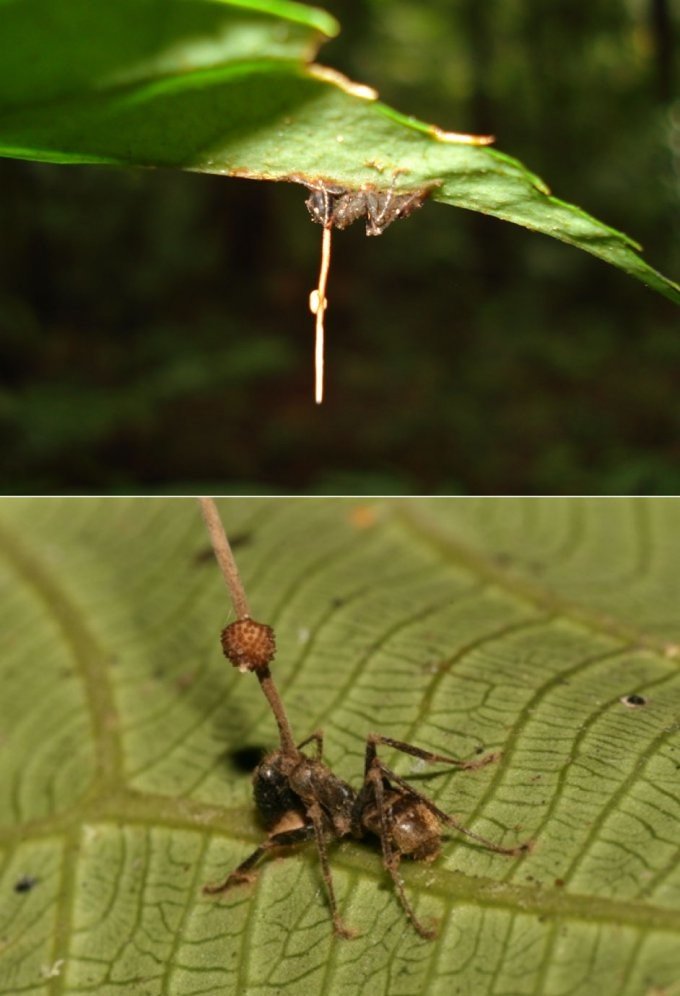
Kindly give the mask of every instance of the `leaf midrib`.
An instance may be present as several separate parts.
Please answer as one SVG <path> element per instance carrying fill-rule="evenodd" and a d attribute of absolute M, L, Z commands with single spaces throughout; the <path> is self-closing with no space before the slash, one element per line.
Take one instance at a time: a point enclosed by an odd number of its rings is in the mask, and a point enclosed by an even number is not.
<path fill-rule="evenodd" d="M 596 922 L 619 923 L 650 929 L 662 929 L 680 932 L 680 911 L 633 900 L 611 899 L 584 893 L 569 893 L 564 888 L 502 882 L 495 878 L 471 875 L 461 871 L 409 862 L 401 866 L 409 889 L 435 894 L 455 901 L 542 915 Z M 258 843 L 263 834 L 253 819 L 251 807 L 220 808 L 195 801 L 123 789 L 112 795 L 102 796 L 74 807 L 70 812 L 16 829 L 13 834 L 3 834 L 0 843 L 18 844 L 28 836 L 32 839 L 46 839 L 64 835 L 73 848 L 82 825 L 120 825 L 122 819 L 128 826 L 155 827 L 207 834 L 242 843 Z M 354 841 L 343 841 L 334 852 L 333 863 L 348 871 L 370 878 L 377 884 L 384 880 L 384 872 L 376 849 Z M 294 856 L 281 860 L 297 860 Z"/>
<path fill-rule="evenodd" d="M 183 93 L 192 88 L 199 88 L 206 83 L 226 81 L 256 72 L 268 75 L 279 74 L 282 68 L 288 68 L 295 75 L 300 75 L 300 60 L 284 57 L 270 56 L 265 58 L 232 59 L 222 64 L 180 72 L 158 73 L 152 76 L 112 82 L 64 92 L 51 99 L 43 97 L 14 103 L 9 107 L 0 107 L 0 120 L 10 121 L 15 117 L 21 119 L 29 113 L 62 110 L 71 106 L 90 103 L 95 104 L 105 98 L 114 99 L 129 94 L 135 98 L 135 102 L 142 102 L 159 94 L 168 94 L 178 89 Z"/>

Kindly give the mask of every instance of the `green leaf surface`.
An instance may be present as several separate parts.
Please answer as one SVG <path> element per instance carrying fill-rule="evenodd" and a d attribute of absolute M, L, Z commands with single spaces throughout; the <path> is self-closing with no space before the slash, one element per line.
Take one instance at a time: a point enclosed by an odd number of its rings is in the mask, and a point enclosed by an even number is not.
<path fill-rule="evenodd" d="M 122 0 L 94 5 L 88 0 L 1 0 L 0 5 L 0 151 L 2 155 L 58 162 L 170 167 L 272 180 L 329 180 L 352 189 L 366 183 L 408 189 L 432 184 L 434 200 L 482 212 L 571 243 L 622 269 L 678 303 L 680 287 L 643 262 L 633 241 L 573 206 L 549 195 L 546 185 L 515 160 L 493 149 L 454 144 L 443 140 L 441 131 L 360 95 L 344 78 L 309 63 L 321 40 L 337 32 L 336 22 L 322 11 L 293 3 L 202 0 Z"/>
<path fill-rule="evenodd" d="M 324 728 L 328 761 L 344 779 L 360 783 L 365 735 L 376 730 L 436 751 L 469 758 L 479 749 L 503 751 L 500 762 L 471 773 L 447 771 L 417 784 L 466 825 L 501 842 L 535 839 L 534 852 L 518 860 L 492 854 L 453 834 L 436 864 L 404 863 L 405 886 L 421 916 L 439 921 L 439 939 L 427 942 L 413 933 L 396 900 L 375 848 L 362 841 L 332 847 L 332 865 L 343 915 L 362 935 L 352 942 L 333 938 L 314 846 L 264 865 L 256 883 L 219 898 L 203 896 L 200 886 L 230 871 L 263 838 L 254 815 L 249 776 L 234 763 L 234 750 L 275 744 L 275 726 L 253 677 L 235 672 L 220 655 L 218 632 L 232 614 L 194 501 L 163 499 L 5 500 L 0 505 L 0 688 L 0 992 L 8 994 L 333 994 L 536 994 L 540 996 L 671 993 L 680 973 L 680 865 L 678 861 L 680 675 L 679 502 L 674 500 L 450 499 L 437 500 L 225 499 L 220 502 L 256 617 L 276 626 L 279 652 L 273 665 L 298 738 Z M 411 758 L 386 756 L 403 775 L 423 774 Z M 632 709 L 621 700 L 634 693 L 647 703 Z"/>

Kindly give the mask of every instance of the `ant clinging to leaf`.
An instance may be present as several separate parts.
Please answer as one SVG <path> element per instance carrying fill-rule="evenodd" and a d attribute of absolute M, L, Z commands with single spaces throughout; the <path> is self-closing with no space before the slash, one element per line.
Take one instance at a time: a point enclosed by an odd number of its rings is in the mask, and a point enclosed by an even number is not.
<path fill-rule="evenodd" d="M 334 840 L 374 838 L 379 842 L 384 867 L 391 878 L 400 904 L 417 933 L 427 939 L 435 937 L 435 931 L 419 921 L 407 896 L 399 870 L 402 857 L 433 862 L 442 850 L 442 828 L 448 827 L 462 833 L 490 851 L 515 857 L 530 851 L 529 842 L 505 848 L 469 830 L 385 765 L 377 753 L 380 746 L 390 747 L 429 763 L 440 763 L 471 771 L 497 761 L 499 754 L 488 754 L 469 762 L 440 755 L 376 733 L 367 735 L 363 781 L 358 791 L 335 774 L 323 759 L 323 734 L 317 730 L 297 745 L 269 667 L 277 651 L 272 628 L 251 618 L 245 593 L 213 499 L 199 498 L 217 558 L 230 591 L 238 619 L 221 631 L 223 653 L 239 670 L 255 674 L 271 708 L 279 730 L 280 744 L 260 762 L 253 773 L 253 792 L 259 815 L 268 832 L 267 838 L 221 882 L 204 886 L 204 893 L 217 894 L 253 880 L 257 864 L 273 849 L 278 852 L 313 839 L 317 849 L 335 934 L 349 939 L 357 934 L 345 924 L 338 910 L 327 850 Z"/>

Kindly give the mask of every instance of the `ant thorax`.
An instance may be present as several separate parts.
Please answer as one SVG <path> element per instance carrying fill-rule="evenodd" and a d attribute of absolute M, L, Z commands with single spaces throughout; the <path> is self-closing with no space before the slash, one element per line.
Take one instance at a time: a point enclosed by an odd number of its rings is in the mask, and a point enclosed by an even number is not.
<path fill-rule="evenodd" d="M 281 825 L 282 820 L 289 814 L 296 813 L 302 817 L 303 825 L 309 822 L 308 812 L 310 805 L 318 805 L 324 827 L 338 837 L 343 837 L 350 833 L 357 794 L 351 786 L 335 775 L 325 763 L 297 751 L 293 754 L 279 750 L 268 755 L 255 770 L 253 777 L 253 789 L 255 802 L 265 827 L 270 830 Z"/>

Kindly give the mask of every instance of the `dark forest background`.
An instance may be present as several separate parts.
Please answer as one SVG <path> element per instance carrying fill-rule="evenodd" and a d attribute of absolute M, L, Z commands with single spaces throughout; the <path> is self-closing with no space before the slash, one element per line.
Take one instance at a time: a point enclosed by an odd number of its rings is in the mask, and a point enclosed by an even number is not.
<path fill-rule="evenodd" d="M 306 302 L 317 276 L 320 230 L 308 220 L 302 187 L 169 172 L 46 166 L 0 161 L 0 442 L 4 493 L 238 492 L 311 493 L 680 493 L 680 339 L 676 308 L 635 281 L 576 249 L 489 218 L 432 203 L 378 239 L 366 239 L 360 225 L 335 237 L 328 318 L 327 401 L 319 410 L 312 400 L 312 320 Z M 383 101 L 447 129 L 495 133 L 498 148 L 521 159 L 561 196 L 644 243 L 647 261 L 672 277 L 680 271 L 678 188 L 680 181 L 680 102 L 674 95 L 670 14 L 666 0 L 485 0 L 355 0 L 324 4 L 342 22 L 343 34 L 323 48 L 318 59 L 378 88 Z"/>

